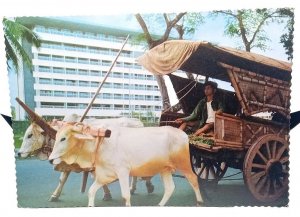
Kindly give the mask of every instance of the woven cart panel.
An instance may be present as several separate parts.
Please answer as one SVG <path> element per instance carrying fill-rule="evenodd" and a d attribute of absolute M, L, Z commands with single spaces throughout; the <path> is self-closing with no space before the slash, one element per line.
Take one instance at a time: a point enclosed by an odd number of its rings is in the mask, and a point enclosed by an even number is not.
<path fill-rule="evenodd" d="M 261 75 L 245 70 L 239 68 L 233 67 L 223 64 L 227 69 L 230 78 L 233 86 L 241 103 L 241 105 L 244 110 L 244 114 L 248 116 L 258 113 L 268 111 L 278 112 L 288 117 L 290 112 L 290 83 L 285 81 Z"/>
<path fill-rule="evenodd" d="M 234 116 L 226 114 L 222 114 L 224 115 L 216 115 L 215 124 L 215 140 L 222 144 L 222 143 L 226 143 L 230 145 L 235 146 L 241 147 L 242 145 L 242 121 L 238 118 Z"/>
<path fill-rule="evenodd" d="M 270 134 L 277 135 L 282 138 L 286 140 L 288 140 L 288 133 L 289 129 L 288 125 L 283 125 L 285 124 L 279 125 L 275 125 L 266 120 L 266 123 L 256 123 L 251 121 L 243 120 L 243 144 L 247 147 L 248 147 L 255 143 L 255 141 L 265 134 Z"/>

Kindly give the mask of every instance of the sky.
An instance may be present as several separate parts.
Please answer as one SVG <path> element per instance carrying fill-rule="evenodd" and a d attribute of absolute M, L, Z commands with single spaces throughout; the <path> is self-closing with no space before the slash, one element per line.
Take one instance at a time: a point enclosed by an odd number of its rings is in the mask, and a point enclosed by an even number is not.
<path fill-rule="evenodd" d="M 226 24 L 223 16 L 218 16 L 213 18 L 205 15 L 209 14 L 206 12 L 202 12 L 202 14 L 205 18 L 204 23 L 201 23 L 197 28 L 194 35 L 186 37 L 191 40 L 202 41 L 208 41 L 217 44 L 221 46 L 226 46 L 236 48 L 239 44 L 237 39 L 230 38 L 224 35 L 224 28 Z M 100 25 L 105 26 L 117 28 L 137 31 L 141 31 L 141 28 L 139 24 L 136 20 L 133 14 L 121 14 L 123 15 L 101 16 L 75 16 L 53 17 L 52 18 L 60 19 L 86 24 Z M 253 52 L 268 56 L 273 58 L 282 60 L 287 61 L 287 57 L 284 50 L 282 46 L 283 45 L 279 43 L 279 39 L 284 29 L 284 24 L 272 23 L 265 27 L 266 32 L 270 38 L 270 40 L 267 44 L 269 48 L 268 50 L 264 51 L 257 49 L 252 49 L 251 52 Z M 170 99 L 172 105 L 176 104 L 178 100 L 170 82 L 169 78 L 165 76 L 166 83 Z M 16 86 L 11 84 L 15 83 L 16 76 L 14 73 L 10 73 L 10 79 L 11 95 L 13 95 L 11 102 L 12 104 L 16 103 L 14 99 L 17 94 L 16 91 Z M 219 87 L 226 89 L 232 90 L 230 84 L 223 83 L 219 83 Z M 159 34 L 159 24 L 157 27 L 158 31 L 154 31 L 153 33 Z M 151 27 L 149 31 L 154 30 Z"/>

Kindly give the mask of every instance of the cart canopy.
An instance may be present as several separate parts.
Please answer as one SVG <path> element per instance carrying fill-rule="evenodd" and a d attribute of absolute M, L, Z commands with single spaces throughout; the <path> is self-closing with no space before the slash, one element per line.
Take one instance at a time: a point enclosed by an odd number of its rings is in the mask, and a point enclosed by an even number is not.
<path fill-rule="evenodd" d="M 287 62 L 281 61 L 250 52 L 248 52 L 231 48 L 217 46 L 207 42 L 179 40 L 171 40 L 163 43 L 146 52 L 137 59 L 138 63 L 152 73 L 163 75 L 169 74 L 177 70 L 181 70 L 226 81 L 230 81 L 225 68 L 219 64 L 224 63 L 231 66 L 257 73 L 258 74 L 267 76 L 286 81 L 290 81 L 291 77 L 291 64 Z"/>

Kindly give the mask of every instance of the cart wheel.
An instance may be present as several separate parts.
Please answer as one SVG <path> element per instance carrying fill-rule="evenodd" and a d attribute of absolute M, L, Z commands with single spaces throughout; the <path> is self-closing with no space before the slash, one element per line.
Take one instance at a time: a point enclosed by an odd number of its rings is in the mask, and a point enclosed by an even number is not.
<path fill-rule="evenodd" d="M 192 165 L 195 172 L 198 177 L 202 180 L 206 182 L 210 182 L 216 184 L 219 182 L 226 172 L 228 167 L 226 163 L 225 162 L 221 162 L 214 160 L 202 157 L 203 156 L 197 156 L 192 155 Z"/>
<path fill-rule="evenodd" d="M 250 191 L 254 197 L 258 200 L 262 202 L 271 202 L 276 200 L 282 196 L 286 192 L 288 188 L 288 175 L 289 167 L 288 142 L 282 138 L 278 136 L 269 134 L 262 137 L 254 144 L 250 147 L 245 157 L 244 164 L 244 180 Z"/>

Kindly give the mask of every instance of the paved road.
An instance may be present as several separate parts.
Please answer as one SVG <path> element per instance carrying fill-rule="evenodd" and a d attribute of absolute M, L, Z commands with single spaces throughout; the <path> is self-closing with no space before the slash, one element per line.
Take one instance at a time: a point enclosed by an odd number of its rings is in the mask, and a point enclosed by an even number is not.
<path fill-rule="evenodd" d="M 60 199 L 58 202 L 48 202 L 48 199 L 58 183 L 60 173 L 53 170 L 52 166 L 46 161 L 40 161 L 35 159 L 17 160 L 16 161 L 17 187 L 18 201 L 19 207 L 74 207 L 87 206 L 88 198 L 86 193 L 80 193 L 82 174 L 75 173 L 71 174 L 66 184 Z M 206 189 L 207 193 L 211 199 L 205 206 L 260 206 L 264 205 L 277 206 L 285 206 L 288 202 L 287 196 L 276 202 L 269 204 L 263 204 L 255 200 L 246 189 L 242 180 L 226 181 L 219 182 L 217 189 Z M 136 194 L 131 197 L 131 202 L 133 206 L 156 206 L 162 198 L 163 192 L 163 187 L 159 176 L 155 176 L 152 180 L 155 187 L 153 194 L 148 194 L 143 181 L 138 182 Z M 176 188 L 174 193 L 167 204 L 169 206 L 195 206 L 195 196 L 189 184 L 185 179 L 178 177 L 174 177 L 174 180 Z M 103 201 L 102 198 L 103 195 L 101 189 L 97 193 L 95 206 L 122 206 L 122 203 L 119 182 L 114 182 L 109 187 L 114 199 L 110 201 Z M 225 175 L 236 173 L 237 170 L 230 169 Z M 87 187 L 92 183 L 92 177 L 89 178 Z M 240 175 L 233 178 L 243 178 Z"/>

